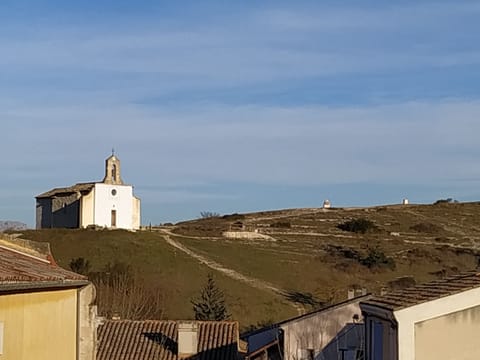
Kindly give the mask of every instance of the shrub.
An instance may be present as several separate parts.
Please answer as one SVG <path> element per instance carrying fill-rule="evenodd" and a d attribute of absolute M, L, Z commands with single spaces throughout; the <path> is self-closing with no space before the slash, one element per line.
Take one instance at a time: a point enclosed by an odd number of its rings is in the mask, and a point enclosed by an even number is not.
<path fill-rule="evenodd" d="M 223 215 L 222 218 L 223 219 L 231 220 L 233 221 L 237 220 L 241 220 L 245 218 L 245 215 L 236 213 L 234 213 L 232 214 Z"/>
<path fill-rule="evenodd" d="M 442 230 L 443 229 L 439 226 L 431 223 L 425 222 L 421 223 L 419 223 L 414 225 L 409 228 L 412 230 L 422 233 L 436 233 Z"/>
<path fill-rule="evenodd" d="M 70 260 L 69 266 L 72 271 L 82 275 L 87 275 L 90 271 L 90 262 L 87 260 L 81 257 L 77 258 L 75 258 Z"/>
<path fill-rule="evenodd" d="M 394 270 L 396 266 L 394 259 L 391 257 L 386 256 L 384 252 L 379 249 L 380 248 L 374 247 L 376 248 L 369 248 L 367 255 L 359 260 L 360 263 L 370 269 L 375 268 L 388 268 Z"/>
<path fill-rule="evenodd" d="M 339 245 L 334 245 L 328 244 L 323 247 L 324 250 L 332 256 L 337 256 L 344 257 L 344 258 L 357 260 L 361 257 L 358 251 L 352 248 L 347 247 Z"/>
<path fill-rule="evenodd" d="M 279 228 L 291 228 L 291 223 L 287 221 L 277 221 L 279 222 L 275 222 L 271 224 L 270 223 L 270 227 Z"/>
<path fill-rule="evenodd" d="M 350 232 L 359 233 L 366 234 L 364 233 L 370 232 L 377 231 L 378 227 L 371 221 L 367 219 L 363 218 L 359 218 L 357 219 L 353 219 L 337 225 L 337 228 L 341 229 L 341 230 Z"/>
<path fill-rule="evenodd" d="M 434 206 L 435 205 L 445 204 L 458 203 L 458 200 L 452 199 L 453 198 L 449 198 L 445 199 L 440 199 L 434 202 Z"/>

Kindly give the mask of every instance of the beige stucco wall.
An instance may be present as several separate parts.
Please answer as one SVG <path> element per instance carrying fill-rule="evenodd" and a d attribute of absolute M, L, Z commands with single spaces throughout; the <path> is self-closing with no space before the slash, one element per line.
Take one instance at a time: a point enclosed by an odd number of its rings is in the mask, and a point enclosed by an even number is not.
<path fill-rule="evenodd" d="M 96 290 L 93 284 L 90 283 L 78 290 L 79 305 L 78 308 L 78 346 L 79 360 L 95 360 L 96 347 L 97 333 L 96 329 L 97 325 L 97 307 L 94 305 L 96 296 Z"/>
<path fill-rule="evenodd" d="M 0 295 L 0 322 L 4 324 L 3 345 L 3 353 L 0 357 L 1 360 L 76 360 L 77 307 L 77 289 L 67 290 L 5 295 Z"/>
<path fill-rule="evenodd" d="M 474 288 L 466 291 L 427 302 L 410 307 L 395 311 L 394 314 L 398 324 L 398 360 L 417 360 L 415 356 L 416 348 L 416 333 L 417 329 L 416 324 L 423 322 L 428 322 L 458 312 L 462 312 L 466 310 L 480 306 L 480 288 Z M 449 339 L 448 344 L 442 344 L 445 346 L 454 346 Z M 453 359 L 457 360 L 468 359 L 455 356 Z M 478 355 L 475 359 L 480 359 L 480 355 Z M 459 323 L 457 326 L 461 326 Z"/>
<path fill-rule="evenodd" d="M 94 224 L 94 197 L 95 189 L 92 189 L 92 191 L 86 195 L 82 196 L 81 200 L 80 215 L 80 222 L 79 226 L 82 227 L 86 227 L 90 225 Z"/>
<path fill-rule="evenodd" d="M 281 326 L 284 332 L 284 354 L 286 360 L 294 360 L 299 359 L 300 350 L 313 349 L 316 356 L 348 323 L 353 322 L 353 315 L 358 314 L 361 318 L 361 311 L 359 305 L 360 299 L 358 302 L 350 303 L 308 316 L 290 322 Z"/>
<path fill-rule="evenodd" d="M 415 360 L 476 360 L 480 359 L 480 350 L 478 342 L 478 337 L 480 333 L 480 305 L 472 308 L 467 309 L 415 324 Z"/>

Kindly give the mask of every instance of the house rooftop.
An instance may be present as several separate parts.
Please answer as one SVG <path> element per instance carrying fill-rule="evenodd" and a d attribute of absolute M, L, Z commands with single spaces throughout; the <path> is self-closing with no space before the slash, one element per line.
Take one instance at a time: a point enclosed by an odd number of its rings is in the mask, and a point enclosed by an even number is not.
<path fill-rule="evenodd" d="M 36 196 L 36 198 L 47 198 L 58 195 L 63 194 L 67 194 L 79 192 L 87 192 L 87 193 L 95 186 L 95 182 L 89 182 L 85 183 L 78 183 L 74 185 L 69 187 L 55 188 L 49 191 L 48 191 Z"/>
<path fill-rule="evenodd" d="M 246 332 L 242 334 L 242 339 L 257 333 L 263 332 L 269 329 L 277 328 L 280 326 L 285 325 L 314 316 L 320 313 L 331 311 L 344 306 L 360 302 L 364 300 L 368 300 L 372 295 L 370 294 L 366 294 L 349 299 L 336 303 L 330 305 L 324 306 L 310 312 L 292 317 L 270 325 L 251 331 Z"/>
<path fill-rule="evenodd" d="M 320 313 L 331 311 L 344 306 L 357 303 L 363 300 L 367 300 L 371 297 L 371 293 L 355 297 L 340 302 L 325 306 L 313 311 L 300 315 L 284 320 L 278 323 L 278 325 L 284 325 L 295 322 L 295 321 L 300 320 L 314 316 Z"/>
<path fill-rule="evenodd" d="M 64 269 L 60 267 L 56 264 L 51 256 L 45 258 L 34 256 L 29 253 L 18 250 L 18 248 L 11 248 L 7 246 L 2 242 L 0 245 L 0 293 L 21 291 L 29 289 L 42 289 L 51 288 L 74 287 L 86 285 L 88 281 L 86 277 Z"/>
<path fill-rule="evenodd" d="M 374 297 L 361 303 L 391 310 L 398 310 L 423 303 L 459 293 L 475 288 L 480 287 L 480 272 L 476 271 L 470 271 L 437 280 L 392 292 L 382 296 Z"/>
<path fill-rule="evenodd" d="M 122 360 L 178 360 L 178 322 L 169 320 L 144 320 L 140 321 L 126 320 L 107 320 L 98 328 L 97 360 L 109 360 L 113 359 Z M 238 359 L 238 354 L 241 346 L 239 338 L 239 332 L 238 321 L 195 321 L 198 325 L 198 341 L 197 354 L 189 357 L 187 359 L 204 360 L 210 359 L 221 360 L 229 360 Z"/>

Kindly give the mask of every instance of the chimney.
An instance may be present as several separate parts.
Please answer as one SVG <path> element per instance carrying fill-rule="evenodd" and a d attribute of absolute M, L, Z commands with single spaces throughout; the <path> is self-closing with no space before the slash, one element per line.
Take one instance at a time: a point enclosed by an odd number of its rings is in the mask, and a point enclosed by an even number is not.
<path fill-rule="evenodd" d="M 349 289 L 348 292 L 348 300 L 355 298 L 355 290 L 353 289 Z"/>
<path fill-rule="evenodd" d="M 183 358 L 197 354 L 198 340 L 198 323 L 194 321 L 178 321 L 178 354 L 179 358 Z"/>

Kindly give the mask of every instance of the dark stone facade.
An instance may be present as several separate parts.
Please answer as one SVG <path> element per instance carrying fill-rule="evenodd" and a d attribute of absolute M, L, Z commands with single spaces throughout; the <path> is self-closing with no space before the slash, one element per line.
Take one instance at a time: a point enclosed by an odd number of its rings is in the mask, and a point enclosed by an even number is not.
<path fill-rule="evenodd" d="M 48 198 L 37 198 L 36 213 L 36 229 L 45 228 L 79 228 L 80 204 L 80 199 L 77 193 L 71 193 L 69 194 L 61 194 Z"/>

